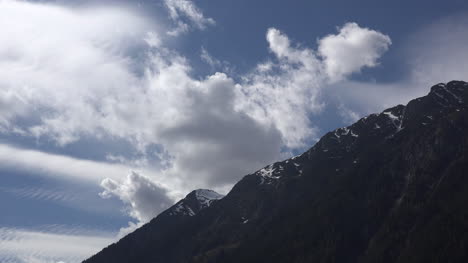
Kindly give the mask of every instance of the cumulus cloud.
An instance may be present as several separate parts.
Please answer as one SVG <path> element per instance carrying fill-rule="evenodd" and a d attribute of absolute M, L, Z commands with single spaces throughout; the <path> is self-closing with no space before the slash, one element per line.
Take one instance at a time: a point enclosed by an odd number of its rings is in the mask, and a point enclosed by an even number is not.
<path fill-rule="evenodd" d="M 136 30 L 122 46 L 98 41 L 109 38 L 116 41 L 121 39 L 106 35 L 108 30 L 112 35 L 113 23 L 106 20 L 104 26 L 97 20 L 97 25 L 84 31 L 76 30 L 69 38 L 63 24 L 87 23 L 75 17 L 85 19 L 92 15 L 53 6 L 8 1 L 2 3 L 14 13 L 9 21 L 4 15 L 0 21 L 5 28 L 7 22 L 15 22 L 29 34 L 42 29 L 42 34 L 35 35 L 36 43 L 45 43 L 42 47 L 22 45 L 23 42 L 33 42 L 5 35 L 1 36 L 0 50 L 5 50 L 0 57 L 0 66 L 5 74 L 0 83 L 1 91 L 16 96 L 4 96 L 13 106 L 17 97 L 24 101 L 22 112 L 10 111 L 11 117 L 3 127 L 6 132 L 11 131 L 11 125 L 32 136 L 46 136 L 62 145 L 78 139 L 82 136 L 110 136 L 131 141 L 138 149 L 160 143 L 168 154 L 165 158 L 170 164 L 167 171 L 147 173 L 157 182 L 162 182 L 176 193 L 172 196 L 181 196 L 194 187 L 225 187 L 256 168 L 278 158 L 281 145 L 281 138 L 275 127 L 264 127 L 248 116 L 234 109 L 235 83 L 224 74 L 216 74 L 201 81 L 192 79 L 189 74 L 190 68 L 185 58 L 171 52 L 157 51 L 148 55 L 144 72 L 138 72 L 131 51 L 142 44 L 133 39 L 140 37 L 142 42 L 150 42 L 152 50 L 160 44 L 152 35 Z M 111 177 L 118 180 L 130 167 L 116 164 L 107 164 L 3 146 L 3 164 L 43 170 L 45 174 L 68 175 L 72 178 L 98 181 L 105 177 Z M 50 23 L 44 26 L 41 21 L 18 19 L 17 14 L 29 10 L 33 17 L 48 17 Z M 28 63 L 42 55 L 44 62 L 32 67 Z M 16 120 L 23 117 L 34 120 L 20 125 Z M 7 54 L 6 49 L 15 51 L 16 57 Z M 54 51 L 47 56 L 50 44 Z M 86 36 L 100 36 L 97 40 Z M 116 16 L 124 21 L 127 16 Z M 26 158 L 8 158 L 21 155 Z M 86 59 L 80 58 L 85 53 Z M 135 42 L 128 46 L 130 40 Z"/>
<path fill-rule="evenodd" d="M 195 5 L 193 1 L 189 0 L 164 0 L 165 5 L 169 12 L 170 17 L 176 24 L 176 28 L 173 29 L 167 32 L 169 35 L 176 36 L 182 33 L 189 31 L 193 24 L 196 29 L 204 30 L 207 26 L 215 24 L 215 21 L 211 18 L 204 16 L 202 11 Z"/>
<path fill-rule="evenodd" d="M 387 51 L 391 42 L 390 37 L 377 31 L 361 27 L 355 23 L 348 23 L 339 29 L 338 35 L 330 35 L 323 38 L 318 41 L 318 53 L 323 59 L 326 71 L 331 81 L 338 81 L 353 73 L 358 72 L 364 67 L 372 67 L 376 66 L 381 55 Z"/>
<path fill-rule="evenodd" d="M 105 189 L 100 195 L 105 198 L 108 198 L 112 196 L 116 196 L 128 206 L 128 214 L 140 222 L 146 223 L 151 219 L 174 203 L 174 201 L 168 198 L 168 191 L 163 186 L 159 185 L 148 178 L 134 171 L 133 171 L 127 176 L 126 180 L 120 182 L 109 178 L 104 179 L 100 185 Z"/>
<path fill-rule="evenodd" d="M 21 130 L 22 134 L 51 139 L 62 145 L 78 140 L 83 136 L 103 137 L 108 136 L 130 141 L 137 148 L 143 150 L 153 144 L 161 145 L 166 161 L 170 162 L 169 170 L 152 179 L 165 182 L 183 193 L 193 187 L 224 187 L 254 169 L 278 158 L 281 146 L 281 136 L 275 126 L 265 126 L 247 115 L 235 109 L 236 83 L 222 72 L 197 81 L 190 76 L 190 67 L 186 59 L 172 51 L 157 47 L 162 44 L 154 31 L 142 31 L 147 27 L 134 15 L 107 10 L 109 17 L 101 19 L 95 12 L 69 9 L 52 5 L 34 4 L 24 2 L 4 1 L 0 4 L 11 11 L 0 19 L 0 25 L 5 28 L 13 22 L 24 33 L 11 36 L 7 32 L 0 34 L 0 66 L 2 70 L 0 84 L 5 106 L 3 132 L 12 132 L 13 128 Z M 114 24 L 125 23 L 125 27 L 115 36 Z M 132 52 L 141 47 L 146 51 L 145 56 L 137 56 Z M 165 181 L 169 177 L 180 178 L 178 186 Z M 93 26 L 86 27 L 88 20 L 93 20 Z M 47 23 L 38 18 L 47 17 Z M 70 31 L 67 26 L 79 28 Z M 37 45 L 27 45 L 23 43 L 37 43 Z M 28 20 L 19 18 L 33 17 Z M 7 105 L 15 105 L 18 109 Z"/>
<path fill-rule="evenodd" d="M 108 137 L 128 141 L 143 154 L 148 147 L 158 145 L 166 169 L 147 175 L 153 180 L 182 195 L 193 188 L 209 187 L 224 192 L 242 176 L 287 154 L 284 150 L 304 147 L 317 137 L 318 131 L 311 118 L 311 114 L 319 114 L 324 107 L 319 95 L 326 84 L 323 62 L 312 49 L 294 46 L 285 34 L 274 28 L 268 30 L 266 37 L 275 59 L 262 64 L 236 82 L 224 73 L 216 73 L 201 79 L 194 79 L 191 75 L 190 63 L 182 56 L 164 46 L 164 41 L 145 19 L 131 12 L 116 9 L 90 10 L 67 8 L 49 4 L 36 4 L 7 0 L 0 3 L 0 8 L 10 10 L 0 17 L 0 26 L 8 30 L 0 32 L 0 97 L 3 120 L 0 124 L 4 132 L 18 131 L 22 134 L 55 141 L 62 146 L 86 136 L 97 138 Z M 184 2 L 169 2 L 183 10 L 197 11 Z M 115 24 L 123 26 L 116 30 Z M 174 12 L 183 12 L 176 8 Z"/>
<path fill-rule="evenodd" d="M 320 114 L 325 105 L 322 93 L 328 93 L 330 84 L 342 80 L 353 72 L 358 72 L 364 67 L 372 67 L 377 65 L 377 60 L 387 49 L 391 42 L 389 37 L 376 31 L 360 27 L 354 23 L 348 23 L 342 27 L 337 35 L 329 35 L 319 40 L 318 51 L 293 45 L 287 35 L 275 28 L 270 28 L 266 35 L 270 50 L 276 57 L 278 61 L 259 64 L 256 71 L 246 77 L 246 84 L 241 87 L 241 94 L 245 95 L 239 105 L 252 117 L 262 123 L 272 124 L 280 130 L 285 145 L 291 148 L 300 148 L 311 143 L 311 139 L 316 139 L 318 135 L 318 129 L 312 121 L 314 115 Z"/>
<path fill-rule="evenodd" d="M 303 147 L 310 139 L 317 135 L 317 131 L 310 119 L 309 114 L 320 112 L 323 106 L 319 99 L 319 93 L 323 80 L 321 72 L 321 63 L 317 59 L 312 49 L 292 47 L 287 36 L 275 28 L 270 28 L 267 32 L 266 36 L 271 52 L 276 56 L 277 60 L 260 64 L 254 71 L 244 77 L 244 83 L 239 86 L 237 108 L 245 112 L 251 117 L 264 125 L 275 127 L 281 132 L 283 142 L 288 147 L 292 148 Z"/>
<path fill-rule="evenodd" d="M 45 174 L 64 174 L 76 179 L 81 178 L 97 182 L 108 176 L 102 183 L 104 196 L 115 195 L 130 207 L 129 213 L 139 222 L 145 222 L 173 202 L 174 198 L 182 196 L 194 188 L 212 188 L 224 193 L 241 177 L 275 160 L 288 156 L 290 150 L 305 148 L 318 137 L 318 129 L 312 119 L 323 110 L 324 103 L 321 97 L 329 84 L 327 61 L 332 58 L 319 56 L 315 50 L 297 45 L 279 30 L 272 28 L 267 31 L 266 39 L 273 57 L 243 76 L 237 82 L 225 73 L 217 73 L 198 79 L 192 77 L 189 61 L 175 51 L 165 47 L 164 39 L 151 23 L 132 11 L 116 9 L 75 9 L 49 4 L 6 0 L 0 2 L 0 10 L 7 10 L 0 18 L 0 27 L 6 29 L 0 32 L 0 91 L 1 131 L 5 133 L 17 132 L 24 136 L 32 136 L 65 145 L 85 137 L 104 138 L 127 141 L 144 156 L 148 147 L 156 147 L 160 158 L 165 163 L 160 170 L 143 169 L 146 177 L 133 172 L 124 180 L 122 176 L 131 166 L 99 163 L 4 146 L 0 147 L 0 162 L 42 169 Z M 195 15 L 199 10 L 188 1 L 167 1 L 174 9 L 172 16 L 176 19 L 186 16 L 201 28 L 212 23 L 202 15 Z M 373 47 L 379 45 L 367 43 L 381 39 L 360 36 L 377 32 L 353 25 L 353 30 L 345 34 L 345 40 L 359 39 L 355 46 Z M 351 63 L 353 72 L 364 66 L 374 66 L 377 52 L 371 48 L 371 62 Z M 108 160 L 125 161 L 125 157 L 110 154 Z M 7 156 L 19 154 L 26 158 L 13 160 Z M 349 72 L 339 71 L 345 77 Z M 135 160 L 134 164 L 147 164 Z M 332 59 L 341 59 L 335 55 Z"/>
<path fill-rule="evenodd" d="M 158 137 L 163 143 L 168 151 L 173 154 L 175 161 L 172 166 L 167 172 L 194 184 L 193 179 L 200 180 L 212 186 L 220 186 L 231 183 L 234 178 L 238 179 L 260 165 L 278 157 L 281 145 L 281 135 L 274 126 L 265 126 L 257 122 L 246 114 L 235 109 L 236 98 L 234 81 L 222 73 L 217 73 L 200 82 L 194 83 L 187 78 L 188 83 L 179 83 L 178 87 L 193 87 L 186 90 L 190 95 L 185 102 L 176 97 L 174 101 L 168 101 L 172 106 L 174 110 L 178 110 L 178 120 L 162 126 Z"/>

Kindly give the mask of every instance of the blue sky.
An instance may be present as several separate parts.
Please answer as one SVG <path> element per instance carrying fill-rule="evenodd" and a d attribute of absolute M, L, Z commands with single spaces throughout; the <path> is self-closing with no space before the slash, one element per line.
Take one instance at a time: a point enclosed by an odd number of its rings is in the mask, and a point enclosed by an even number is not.
<path fill-rule="evenodd" d="M 210 188 L 225 194 L 243 176 L 273 162 L 303 152 L 328 131 L 349 124 L 366 115 L 426 94 L 432 84 L 458 79 L 468 79 L 468 2 L 459 0 L 443 1 L 255 1 L 171 0 L 149 1 L 30 1 L 0 0 L 0 210 L 0 262 L 78 262 L 146 222 L 192 190 L 198 188 Z"/>

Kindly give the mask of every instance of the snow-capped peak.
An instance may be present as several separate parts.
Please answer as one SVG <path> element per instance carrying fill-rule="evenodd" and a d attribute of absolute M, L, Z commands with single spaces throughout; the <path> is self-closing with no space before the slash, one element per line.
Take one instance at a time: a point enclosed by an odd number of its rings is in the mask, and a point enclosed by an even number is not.
<path fill-rule="evenodd" d="M 181 200 L 173 206 L 170 210 L 169 215 L 175 215 L 192 216 L 196 215 L 200 211 L 208 207 L 214 202 L 212 201 L 218 200 L 224 197 L 224 196 L 212 190 L 204 189 L 200 189 L 190 192 L 185 198 Z"/>
<path fill-rule="evenodd" d="M 200 210 L 201 209 L 208 207 L 214 200 L 218 200 L 224 197 L 224 195 L 222 195 L 212 190 L 206 189 L 199 189 L 194 191 L 195 193 L 196 198 L 199 202 L 200 206 Z"/>

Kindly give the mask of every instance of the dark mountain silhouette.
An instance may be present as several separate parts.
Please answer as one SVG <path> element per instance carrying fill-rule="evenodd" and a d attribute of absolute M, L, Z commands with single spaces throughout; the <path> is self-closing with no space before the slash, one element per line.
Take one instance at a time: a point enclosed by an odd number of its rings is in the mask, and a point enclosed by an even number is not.
<path fill-rule="evenodd" d="M 453 81 L 431 87 L 429 95 L 410 101 L 406 106 L 400 105 L 361 119 L 353 125 L 327 133 L 312 148 L 301 155 L 273 164 L 245 177 L 237 183 L 228 195 L 220 200 L 210 201 L 210 205 L 199 206 L 196 199 L 189 196 L 139 229 L 85 261 L 86 263 L 125 262 L 153 263 L 192 262 L 364 262 L 468 262 L 468 82 Z M 174 213 L 178 206 L 189 203 L 192 213 Z"/>

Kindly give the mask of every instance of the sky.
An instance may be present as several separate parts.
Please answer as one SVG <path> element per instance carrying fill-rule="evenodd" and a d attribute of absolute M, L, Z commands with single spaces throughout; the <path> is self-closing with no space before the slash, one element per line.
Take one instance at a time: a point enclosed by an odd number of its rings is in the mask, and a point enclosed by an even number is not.
<path fill-rule="evenodd" d="M 194 189 L 207 188 L 226 194 L 238 180 L 270 163 L 296 155 L 308 149 L 326 132 L 347 125 L 367 115 L 426 94 L 432 85 L 456 79 L 468 80 L 468 2 L 462 0 L 360 1 L 335 0 L 293 1 L 267 0 L 164 0 L 142 1 L 78 0 L 36 1 L 0 0 L 0 262 L 26 262 L 79 262 L 145 223 Z"/>

